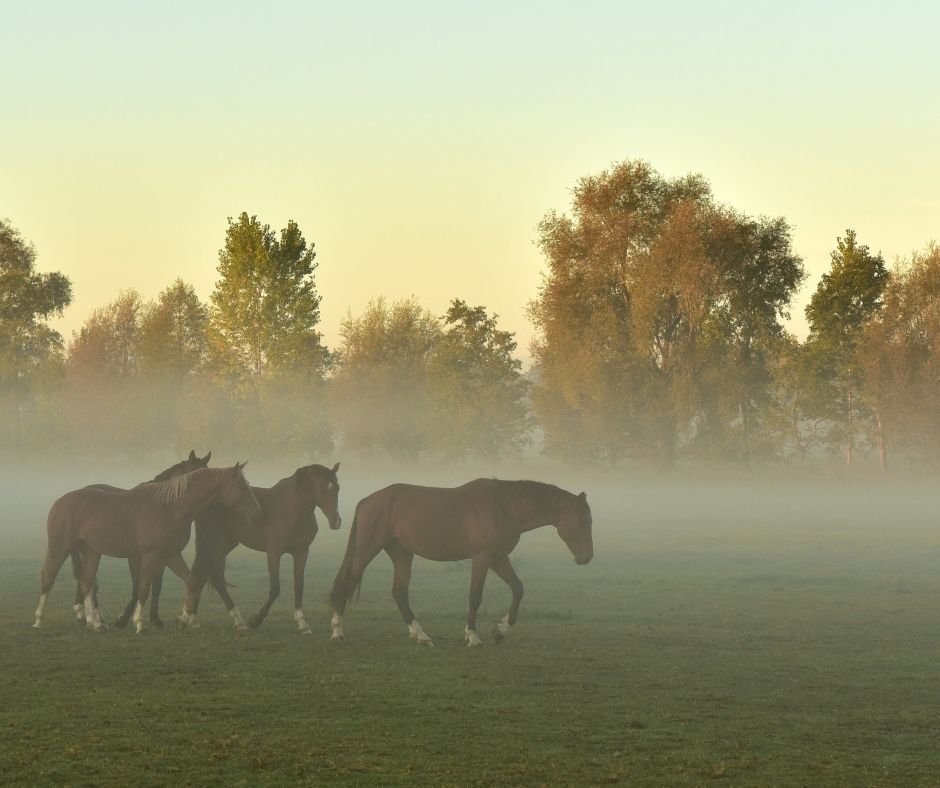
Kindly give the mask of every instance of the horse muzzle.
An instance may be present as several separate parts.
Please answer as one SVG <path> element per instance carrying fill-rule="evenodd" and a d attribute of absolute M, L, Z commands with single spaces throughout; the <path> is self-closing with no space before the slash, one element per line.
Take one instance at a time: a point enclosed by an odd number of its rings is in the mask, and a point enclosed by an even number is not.
<path fill-rule="evenodd" d="M 334 520 L 329 521 L 329 526 L 331 530 L 340 530 L 342 523 L 341 517 L 337 514 Z"/>
<path fill-rule="evenodd" d="M 591 561 L 593 557 L 593 553 L 584 556 L 576 557 L 575 561 L 577 565 L 586 565 Z"/>

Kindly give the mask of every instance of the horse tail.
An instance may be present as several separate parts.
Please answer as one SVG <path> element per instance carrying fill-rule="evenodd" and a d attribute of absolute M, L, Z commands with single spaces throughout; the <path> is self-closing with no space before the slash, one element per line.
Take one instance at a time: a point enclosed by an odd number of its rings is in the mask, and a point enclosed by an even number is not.
<path fill-rule="evenodd" d="M 354 590 L 347 586 L 356 548 L 357 523 L 362 500 L 356 508 L 344 557 L 340 568 L 336 577 L 328 600 L 334 609 L 340 609 L 351 599 L 354 592 L 358 600 L 361 577 Z"/>

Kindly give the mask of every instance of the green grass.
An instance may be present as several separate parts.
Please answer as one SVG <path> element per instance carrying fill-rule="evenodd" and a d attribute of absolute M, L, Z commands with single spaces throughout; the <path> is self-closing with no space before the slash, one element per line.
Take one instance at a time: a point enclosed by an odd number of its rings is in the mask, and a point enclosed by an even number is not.
<path fill-rule="evenodd" d="M 909 506 L 893 519 L 866 506 L 844 517 L 839 506 L 790 505 L 788 495 L 775 498 L 764 515 L 734 514 L 714 501 L 682 510 L 651 503 L 637 512 L 613 493 L 595 507 L 595 562 L 578 568 L 550 529 L 523 537 L 517 565 L 527 591 L 518 628 L 498 647 L 488 634 L 508 603 L 508 590 L 491 574 L 480 619 L 486 648 L 469 652 L 461 642 L 469 566 L 416 561 L 411 601 L 436 646 L 429 649 L 412 645 L 391 599 L 389 562 L 381 555 L 368 570 L 360 602 L 346 619 L 347 644 L 331 645 L 325 597 L 348 533 L 321 532 L 307 572 L 307 617 L 316 634 L 303 638 L 294 631 L 289 593 L 284 593 L 261 630 L 237 635 L 217 598 L 204 599 L 200 631 L 88 634 L 71 621 L 72 581 L 64 569 L 49 601 L 46 630 L 31 630 L 43 541 L 23 526 L 0 561 L 0 782 L 35 784 L 292 784 L 296 783 L 557 784 L 902 785 L 937 783 L 940 767 L 940 539 L 935 507 Z M 235 599 L 246 616 L 260 605 L 267 589 L 263 557 L 237 552 L 228 571 Z M 102 564 L 102 599 L 110 619 L 126 596 L 126 568 L 113 559 Z M 177 611 L 181 597 L 178 580 L 167 577 L 165 619 Z M 283 561 L 282 585 L 290 589 L 290 563 Z"/>

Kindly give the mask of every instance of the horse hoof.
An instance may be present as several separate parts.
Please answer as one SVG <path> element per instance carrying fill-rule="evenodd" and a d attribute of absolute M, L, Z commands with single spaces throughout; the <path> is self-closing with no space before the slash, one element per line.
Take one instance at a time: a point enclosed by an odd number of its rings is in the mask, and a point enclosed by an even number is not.
<path fill-rule="evenodd" d="M 249 628 L 244 622 L 234 625 L 235 631 L 240 632 L 245 632 L 249 630 Z"/>
<path fill-rule="evenodd" d="M 108 632 L 108 625 L 102 622 L 94 626 L 94 631 L 100 634 Z"/>
<path fill-rule="evenodd" d="M 32 628 L 37 629 L 42 629 L 43 627 L 42 622 L 41 622 L 37 620 L 32 626 Z"/>
<path fill-rule="evenodd" d="M 307 625 L 298 629 L 298 633 L 302 635 L 310 635 L 313 633 L 312 632 L 311 628 Z"/>
<path fill-rule="evenodd" d="M 257 629 L 261 624 L 264 619 L 257 615 L 253 615 L 248 619 L 249 626 L 253 629 Z"/>
<path fill-rule="evenodd" d="M 345 636 L 341 634 L 336 636 L 335 634 L 331 636 L 331 642 L 336 643 L 342 643 L 346 641 Z"/>
<path fill-rule="evenodd" d="M 429 637 L 417 638 L 417 645 L 422 646 L 426 646 L 430 647 L 434 645 L 432 641 Z"/>
<path fill-rule="evenodd" d="M 121 629 L 125 628 L 128 622 L 129 622 L 129 618 L 122 616 L 120 616 L 115 619 L 114 624 L 115 628 Z"/>
<path fill-rule="evenodd" d="M 505 635 L 500 631 L 498 627 L 494 626 L 493 633 L 492 632 L 493 638 L 495 643 L 501 643 L 505 639 Z"/>
<path fill-rule="evenodd" d="M 165 629 L 165 623 L 160 619 L 151 619 L 151 626 L 156 629 L 161 630 Z"/>

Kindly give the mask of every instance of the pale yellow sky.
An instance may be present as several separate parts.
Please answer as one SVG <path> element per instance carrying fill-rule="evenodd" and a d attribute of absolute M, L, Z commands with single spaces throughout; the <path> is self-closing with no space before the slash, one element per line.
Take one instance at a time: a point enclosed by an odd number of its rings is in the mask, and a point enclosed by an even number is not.
<path fill-rule="evenodd" d="M 380 294 L 392 299 L 413 296 L 438 314 L 454 296 L 499 312 L 505 328 L 516 331 L 524 356 L 531 333 L 524 306 L 536 294 L 543 262 L 533 242 L 538 221 L 547 210 L 566 210 L 576 179 L 624 158 L 644 158 L 669 177 L 696 170 L 708 177 L 718 198 L 750 213 L 786 216 L 811 276 L 795 307 L 793 330 L 803 333 L 802 308 L 846 226 L 890 261 L 940 236 L 940 111 L 934 97 L 940 61 L 930 33 L 940 19 L 932 6 L 900 3 L 888 14 L 873 4 L 838 4 L 824 12 L 809 3 L 768 11 L 745 2 L 710 5 L 611 4 L 461 7 L 419 3 L 340 9 L 280 2 L 267 9 L 171 3 L 158 9 L 107 3 L 73 4 L 8 3 L 0 36 L 0 65 L 5 75 L 4 121 L 0 124 L 0 212 L 38 246 L 40 268 L 63 270 L 74 282 L 75 302 L 58 326 L 67 337 L 92 311 L 129 286 L 150 298 L 179 275 L 208 297 L 228 217 L 245 210 L 278 229 L 293 217 L 317 248 L 325 341 L 335 346 L 342 317 Z"/>

